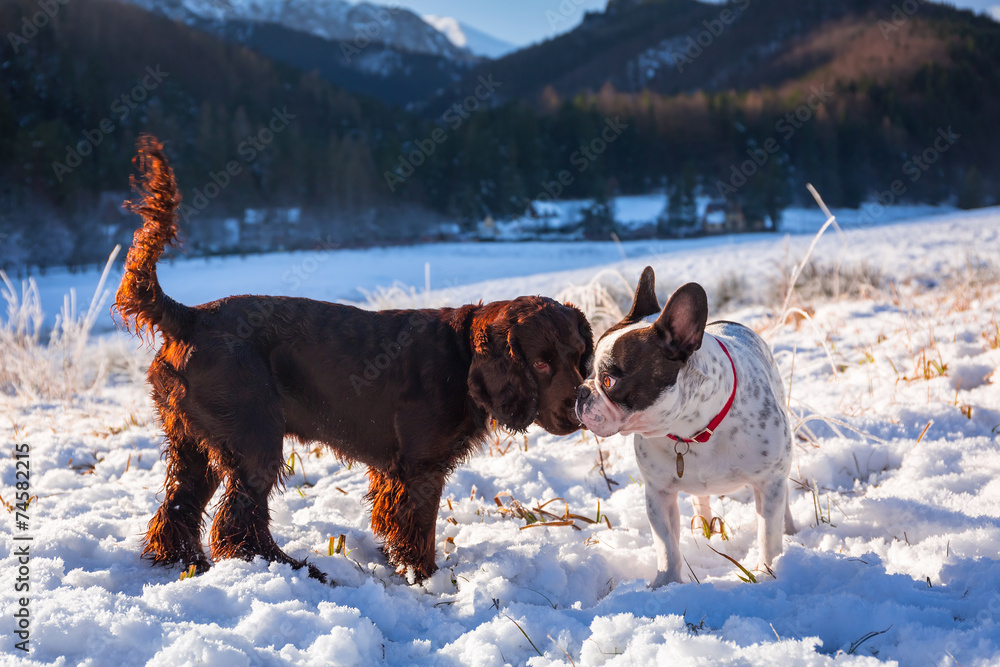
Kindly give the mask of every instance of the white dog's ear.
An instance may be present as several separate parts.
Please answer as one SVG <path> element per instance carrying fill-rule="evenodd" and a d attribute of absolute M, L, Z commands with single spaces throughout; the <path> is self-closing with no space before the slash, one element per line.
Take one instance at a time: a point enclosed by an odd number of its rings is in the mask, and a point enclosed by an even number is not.
<path fill-rule="evenodd" d="M 636 289 L 631 309 L 624 321 L 629 322 L 637 322 L 649 316 L 660 312 L 660 307 L 655 292 L 655 275 L 652 267 L 647 266 L 643 271 Z"/>
<path fill-rule="evenodd" d="M 688 283 L 677 289 L 671 296 L 654 326 L 665 347 L 664 352 L 669 358 L 684 362 L 701 346 L 708 315 L 708 302 L 705 290 L 698 283 Z"/>

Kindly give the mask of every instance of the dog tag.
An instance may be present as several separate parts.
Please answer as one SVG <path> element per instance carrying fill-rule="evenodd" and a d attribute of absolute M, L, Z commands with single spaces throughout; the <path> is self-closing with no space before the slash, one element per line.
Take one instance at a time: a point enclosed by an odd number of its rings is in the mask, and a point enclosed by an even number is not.
<path fill-rule="evenodd" d="M 682 454 L 678 452 L 676 456 L 676 466 L 677 474 L 678 478 L 682 478 L 684 473 L 684 459 Z"/>

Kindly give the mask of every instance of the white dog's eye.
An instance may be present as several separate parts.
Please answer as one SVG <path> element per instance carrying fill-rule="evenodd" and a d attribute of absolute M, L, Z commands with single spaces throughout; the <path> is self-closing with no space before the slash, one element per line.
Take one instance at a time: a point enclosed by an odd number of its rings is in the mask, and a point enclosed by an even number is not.
<path fill-rule="evenodd" d="M 615 384 L 616 380 L 608 374 L 604 374 L 601 381 L 604 388 L 609 389 Z"/>

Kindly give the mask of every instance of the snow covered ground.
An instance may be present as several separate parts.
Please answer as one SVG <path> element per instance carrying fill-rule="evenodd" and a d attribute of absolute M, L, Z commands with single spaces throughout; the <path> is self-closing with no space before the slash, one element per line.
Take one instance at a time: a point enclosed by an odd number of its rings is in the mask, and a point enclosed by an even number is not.
<path fill-rule="evenodd" d="M 165 467 L 157 452 L 161 438 L 140 373 L 148 352 L 113 333 L 87 348 L 82 361 L 112 359 L 109 373 L 92 389 L 46 399 L 0 394 L 2 442 L 30 444 L 33 502 L 30 507 L 31 654 L 13 649 L 15 515 L 1 512 L 2 664 L 171 665 L 395 664 L 820 665 L 830 664 L 987 665 L 1000 663 L 1000 288 L 1000 208 L 837 232 L 830 230 L 816 246 L 817 270 L 808 271 L 793 303 L 807 313 L 778 326 L 782 278 L 805 253 L 811 237 L 765 235 L 625 244 L 459 245 L 327 253 L 324 260 L 306 253 L 220 261 L 179 261 L 160 272 L 167 293 L 191 304 L 242 291 L 363 300 L 359 284 L 381 305 L 435 305 L 534 293 L 571 297 L 603 323 L 626 304 L 642 266 L 654 266 L 661 300 L 682 281 L 699 280 L 709 290 L 714 315 L 744 321 L 769 334 L 786 381 L 799 436 L 790 489 L 797 534 L 785 537 L 785 553 L 756 584 L 739 581 L 737 569 L 709 545 L 747 565 L 758 561 L 752 495 L 746 491 L 713 500 L 713 509 L 725 519 L 730 540 L 687 532 L 681 541 L 691 583 L 648 591 L 655 564 L 639 476 L 628 437 L 555 436 L 531 428 L 526 439 L 503 436 L 450 477 L 437 523 L 439 572 L 423 586 L 412 586 L 388 570 L 366 523 L 364 467 L 341 465 L 330 453 L 299 446 L 286 491 L 272 501 L 276 541 L 294 557 L 307 557 L 337 583 L 325 586 L 285 566 L 227 561 L 190 580 L 138 560 L 141 533 L 156 506 Z M 55 292 L 73 285 L 89 300 L 95 275 L 55 275 L 42 280 L 43 301 L 52 313 Z M 529 523 L 520 507 L 539 517 L 538 509 L 604 520 L 549 527 Z M 0 457 L 0 492 L 7 503 L 14 498 L 15 460 Z M 347 552 L 329 556 L 329 540 L 344 533 Z M 424 293 L 424 262 L 431 262 L 431 292 Z M 417 289 L 374 290 L 398 280 Z M 691 518 L 690 505 L 682 504 L 682 524 Z M 284 281 L 298 270 L 300 285 Z"/>
<path fill-rule="evenodd" d="M 452 243 L 354 250 L 309 251 L 235 257 L 183 259 L 162 262 L 157 269 L 166 292 L 183 303 L 196 304 L 235 294 L 259 294 L 301 296 L 329 301 L 365 303 L 367 294 L 396 283 L 417 288 L 422 293 L 426 286 L 426 268 L 429 263 L 431 299 L 435 304 L 451 299 L 505 298 L 502 294 L 517 295 L 516 289 L 552 293 L 574 283 L 586 282 L 599 268 L 632 258 L 681 257 L 708 247 L 746 245 L 751 253 L 781 257 L 783 247 L 772 233 L 765 233 L 666 241 L 594 242 Z M 44 277 L 36 277 L 47 326 L 51 326 L 69 291 L 74 290 L 85 308 L 100 277 L 98 270 L 72 274 L 64 269 L 50 269 Z M 844 228 L 884 225 L 919 217 L 952 215 L 951 210 L 927 206 L 903 206 L 877 210 L 866 218 L 863 211 L 846 209 L 834 211 Z M 825 220 L 819 209 L 786 209 L 781 227 L 803 248 Z M 631 197 L 624 213 L 640 220 L 640 213 L 649 213 L 648 200 L 657 196 Z M 96 332 L 114 331 L 115 324 L 108 316 L 96 322 Z M 530 288 L 501 279 L 539 275 L 541 279 L 529 280 Z M 560 216 L 573 209 L 574 202 L 559 202 Z M 637 268 L 634 279 L 645 264 L 625 261 L 621 266 Z M 112 272 L 108 283 L 116 287 L 122 274 Z"/>

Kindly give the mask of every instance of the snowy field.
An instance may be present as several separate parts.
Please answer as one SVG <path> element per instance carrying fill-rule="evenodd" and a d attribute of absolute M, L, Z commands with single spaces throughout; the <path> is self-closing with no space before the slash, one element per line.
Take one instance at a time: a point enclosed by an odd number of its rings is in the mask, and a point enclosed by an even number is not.
<path fill-rule="evenodd" d="M 158 503 L 165 468 L 158 451 L 161 438 L 141 375 L 150 355 L 134 341 L 109 332 L 77 349 L 71 337 L 51 351 L 6 346 L 0 366 L 0 430 L 4 444 L 29 443 L 31 475 L 31 654 L 13 650 L 15 515 L 1 512 L 2 664 L 111 665 L 551 665 L 824 665 L 828 664 L 993 665 L 1000 663 L 1000 302 L 1000 208 L 845 230 L 827 230 L 790 303 L 799 309 L 783 324 L 780 317 L 788 273 L 807 253 L 810 235 L 763 235 L 632 244 L 476 244 L 174 262 L 160 272 L 166 293 L 191 304 L 242 291 L 364 301 L 379 306 L 436 305 L 537 293 L 572 299 L 602 328 L 619 315 L 643 266 L 654 266 L 661 300 L 683 281 L 701 281 L 710 294 L 712 315 L 747 322 L 769 337 L 784 375 L 798 436 L 789 495 L 798 533 L 789 537 L 771 575 L 755 572 L 757 583 L 743 583 L 738 569 L 709 546 L 750 567 L 758 558 L 752 494 L 745 491 L 711 501 L 726 523 L 729 540 L 686 531 L 680 542 L 689 583 L 648 591 L 656 566 L 640 480 L 629 437 L 550 436 L 533 427 L 525 438 L 502 435 L 449 478 L 437 525 L 438 574 L 416 587 L 388 570 L 367 525 L 364 466 L 342 466 L 329 451 L 298 446 L 286 492 L 271 501 L 275 539 L 292 557 L 307 557 L 336 583 L 325 586 L 283 565 L 226 561 L 194 579 L 139 561 L 141 534 Z M 87 303 L 98 275 L 50 274 L 39 282 L 49 321 L 71 285 Z M 11 453 L 0 458 L 0 493 L 7 504 L 14 498 L 15 463 Z M 539 526 L 553 515 L 578 514 L 572 525 Z M 346 550 L 330 555 L 329 540 L 345 534 Z M 104 306 L 95 330 L 113 329 Z M 431 291 L 424 291 L 426 262 L 431 263 Z M 690 504 L 682 503 L 682 525 L 691 519 Z"/>
<path fill-rule="evenodd" d="M 159 277 L 167 293 L 186 304 L 202 303 L 233 294 L 258 294 L 300 296 L 330 301 L 364 303 L 367 293 L 398 283 L 416 288 L 422 293 L 427 285 L 427 265 L 430 264 L 430 288 L 445 294 L 435 298 L 496 298 L 512 285 L 502 279 L 543 274 L 534 291 L 551 294 L 553 286 L 545 282 L 548 273 L 587 269 L 572 276 L 573 281 L 593 274 L 592 269 L 625 259 L 681 254 L 721 244 L 774 246 L 775 234 L 763 233 L 673 241 L 591 242 L 450 243 L 356 250 L 311 251 L 235 257 L 182 259 L 161 262 Z M 70 273 L 64 269 L 50 269 L 44 277 L 36 277 L 47 326 L 51 326 L 69 291 L 75 289 L 81 301 L 89 301 L 101 272 Z M 864 211 L 846 209 L 834 211 L 843 227 L 889 224 L 902 218 L 947 214 L 949 210 L 927 206 L 901 206 L 884 209 L 872 209 L 864 219 Z M 786 210 L 781 228 L 796 236 L 813 235 L 825 221 L 822 212 L 815 208 Z M 97 332 L 114 331 L 114 322 L 103 314 L 96 324 Z M 117 287 L 121 273 L 112 273 L 108 283 Z M 561 278 L 555 290 L 570 284 Z M 478 284 L 497 280 L 495 286 Z"/>

